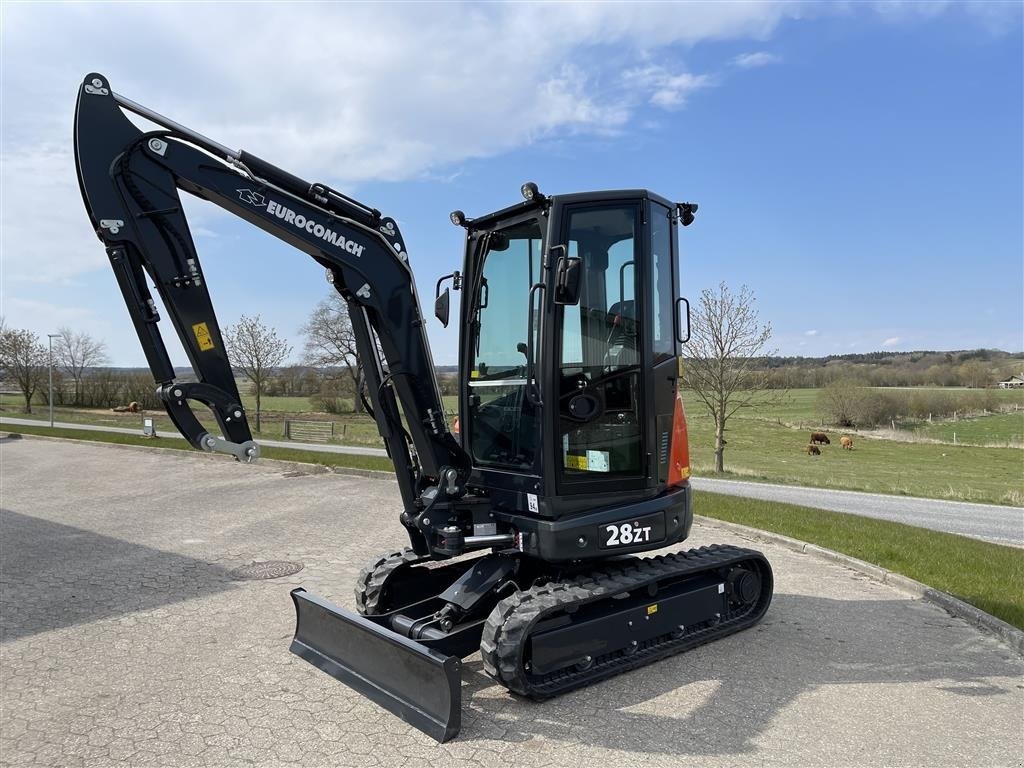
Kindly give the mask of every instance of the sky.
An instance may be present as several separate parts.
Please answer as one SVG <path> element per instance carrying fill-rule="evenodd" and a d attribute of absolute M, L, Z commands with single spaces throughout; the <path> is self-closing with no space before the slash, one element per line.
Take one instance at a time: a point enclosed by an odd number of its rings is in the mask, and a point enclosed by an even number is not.
<path fill-rule="evenodd" d="M 245 149 L 309 180 L 326 182 L 398 220 L 427 309 L 435 278 L 462 266 L 462 231 L 448 222 L 449 211 L 462 209 L 471 217 L 520 201 L 519 185 L 531 179 L 547 194 L 638 187 L 701 204 L 696 223 L 681 232 L 682 293 L 693 298 L 718 283 L 751 287 L 779 354 L 812 356 L 883 350 L 998 348 L 1016 352 L 1024 348 L 1024 28 L 1020 2 L 819 3 L 331 4 L 0 4 L 0 312 L 8 325 L 46 334 L 67 325 L 105 340 L 113 365 L 144 365 L 144 358 L 100 242 L 91 231 L 75 178 L 71 131 L 77 88 L 91 70 L 106 74 L 116 91 L 231 147 Z M 328 290 L 321 269 L 308 257 L 201 200 L 186 205 L 221 327 L 257 313 L 301 350 L 300 328 Z M 428 320 L 436 364 L 457 362 L 457 322 L 446 329 Z M 163 330 L 175 363 L 186 363 L 169 327 Z"/>

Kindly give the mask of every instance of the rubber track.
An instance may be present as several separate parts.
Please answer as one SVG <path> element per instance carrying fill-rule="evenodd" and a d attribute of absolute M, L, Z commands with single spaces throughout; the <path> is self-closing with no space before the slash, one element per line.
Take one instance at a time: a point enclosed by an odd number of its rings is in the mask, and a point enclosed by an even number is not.
<path fill-rule="evenodd" d="M 485 624 L 481 641 L 481 651 L 485 671 L 514 693 L 541 700 L 587 685 L 733 633 L 756 623 L 767 609 L 771 596 L 772 578 L 770 569 L 760 552 L 728 545 L 713 545 L 684 552 L 633 561 L 624 566 L 607 567 L 561 582 L 550 583 L 515 593 L 499 602 Z M 762 595 L 738 615 L 730 615 L 717 625 L 699 628 L 678 638 L 648 641 L 631 654 L 612 653 L 583 670 L 562 670 L 540 678 L 532 678 L 523 667 L 523 653 L 532 627 L 545 616 L 576 606 L 644 588 L 648 584 L 682 576 L 694 576 L 705 571 L 737 564 L 746 561 L 763 562 L 768 572 L 762 572 Z"/>
<path fill-rule="evenodd" d="M 388 611 L 381 604 L 386 583 L 393 573 L 401 568 L 413 565 L 425 559 L 409 548 L 382 553 L 359 572 L 356 583 L 355 594 L 357 609 L 361 615 L 375 615 Z"/>

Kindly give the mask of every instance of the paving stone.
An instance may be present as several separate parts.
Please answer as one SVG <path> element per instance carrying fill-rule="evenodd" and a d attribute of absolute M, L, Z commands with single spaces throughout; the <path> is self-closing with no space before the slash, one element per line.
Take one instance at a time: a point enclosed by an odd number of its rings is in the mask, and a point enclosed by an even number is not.
<path fill-rule="evenodd" d="M 540 705 L 514 698 L 483 675 L 478 655 L 464 665 L 464 728 L 458 740 L 442 746 L 287 652 L 295 621 L 288 590 L 300 585 L 352 609 L 352 585 L 361 566 L 379 551 L 403 545 L 397 488 L 387 481 L 329 474 L 284 478 L 273 464 L 242 465 L 234 462 L 29 439 L 0 444 L 4 507 L 0 518 L 0 766 L 396 766 L 537 767 L 796 765 L 1021 765 L 1024 662 L 1005 646 L 927 603 L 829 561 L 774 545 L 763 547 L 776 573 L 776 597 L 757 628 Z M 262 560 L 302 561 L 304 570 L 292 577 L 260 582 L 235 581 L 228 573 L 235 567 Z M 711 524 L 695 527 L 690 545 L 742 540 Z"/>

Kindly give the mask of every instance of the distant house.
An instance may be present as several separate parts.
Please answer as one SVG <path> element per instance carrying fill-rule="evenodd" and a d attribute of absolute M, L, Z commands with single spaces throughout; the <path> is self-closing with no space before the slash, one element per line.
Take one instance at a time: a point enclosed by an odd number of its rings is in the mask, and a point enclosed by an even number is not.
<path fill-rule="evenodd" d="M 1005 380 L 998 382 L 998 386 L 1003 389 L 1020 388 L 1024 388 L 1024 373 L 1012 376 Z"/>

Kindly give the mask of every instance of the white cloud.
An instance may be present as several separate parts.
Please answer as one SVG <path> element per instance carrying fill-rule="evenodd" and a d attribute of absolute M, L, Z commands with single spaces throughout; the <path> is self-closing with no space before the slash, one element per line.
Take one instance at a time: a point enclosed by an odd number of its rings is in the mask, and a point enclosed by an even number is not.
<path fill-rule="evenodd" d="M 813 337 L 818 335 L 818 330 L 814 329 L 810 330 L 804 331 L 804 335 L 809 337 Z"/>
<path fill-rule="evenodd" d="M 782 58 L 777 55 L 762 51 L 756 52 L 746 53 L 736 56 L 733 60 L 733 65 L 742 69 L 749 69 L 761 67 L 780 62 Z"/>
<path fill-rule="evenodd" d="M 52 142 L 30 145 L 19 151 L 4 151 L 0 156 L 0 256 L 0 270 L 5 287 L 9 280 L 28 282 L 66 282 L 80 274 L 104 267 L 107 261 L 102 247 L 92 230 L 81 201 L 70 140 L 62 144 Z"/>
<path fill-rule="evenodd" d="M 709 83 L 704 75 L 687 72 L 676 60 L 684 48 L 704 40 L 766 38 L 783 18 L 801 13 L 788 1 L 746 4 L 649 5 L 640 13 L 626 4 L 529 5 L 525 4 L 304 4 L 285 7 L 266 4 L 125 4 L 117 6 L 116 45 L 111 44 L 110 5 L 9 4 L 4 6 L 2 32 L 2 87 L 3 269 L 5 282 L 62 280 L 105 266 L 104 254 L 91 233 L 79 198 L 69 135 L 78 84 L 90 70 L 107 74 L 115 90 L 234 148 L 246 148 L 291 171 L 349 189 L 366 180 L 399 180 L 449 174 L 459 162 L 505 152 L 548 137 L 623 132 L 643 103 L 678 108 L 692 91 Z M 647 76 L 628 83 L 619 73 L 647 68 Z M 316 31 L 329 31 L 322 43 L 315 40 Z M 665 65 L 649 69 L 653 56 Z"/>
<path fill-rule="evenodd" d="M 881 346 L 884 348 L 890 348 L 895 346 L 900 343 L 901 340 L 900 337 L 889 337 L 881 342 Z"/>
<path fill-rule="evenodd" d="M 683 106 L 690 93 L 700 88 L 706 87 L 712 84 L 712 78 L 708 75 L 685 72 L 674 73 L 665 67 L 657 65 L 649 65 L 644 67 L 630 70 L 624 73 L 623 80 L 629 90 L 635 88 L 650 94 L 649 101 L 653 105 L 667 109 Z"/>
<path fill-rule="evenodd" d="M 632 122 L 645 104 L 678 109 L 695 91 L 717 84 L 713 74 L 689 71 L 680 60 L 691 45 L 718 40 L 766 40 L 783 19 L 833 12 L 830 7 L 780 0 L 751 3 L 644 4 L 579 3 L 553 4 L 118 4 L 114 20 L 110 4 L 4 4 L 0 42 L 3 108 L 0 112 L 0 164 L 2 168 L 2 268 L 6 292 L 12 282 L 65 280 L 105 266 L 105 257 L 89 230 L 75 181 L 69 136 L 77 87 L 87 71 L 108 74 L 116 90 L 232 147 L 244 147 L 293 172 L 352 191 L 359 182 L 450 176 L 461 162 L 507 152 L 545 138 L 623 133 L 643 127 Z M 736 66 L 762 65 L 774 54 L 756 51 L 737 57 Z"/>

